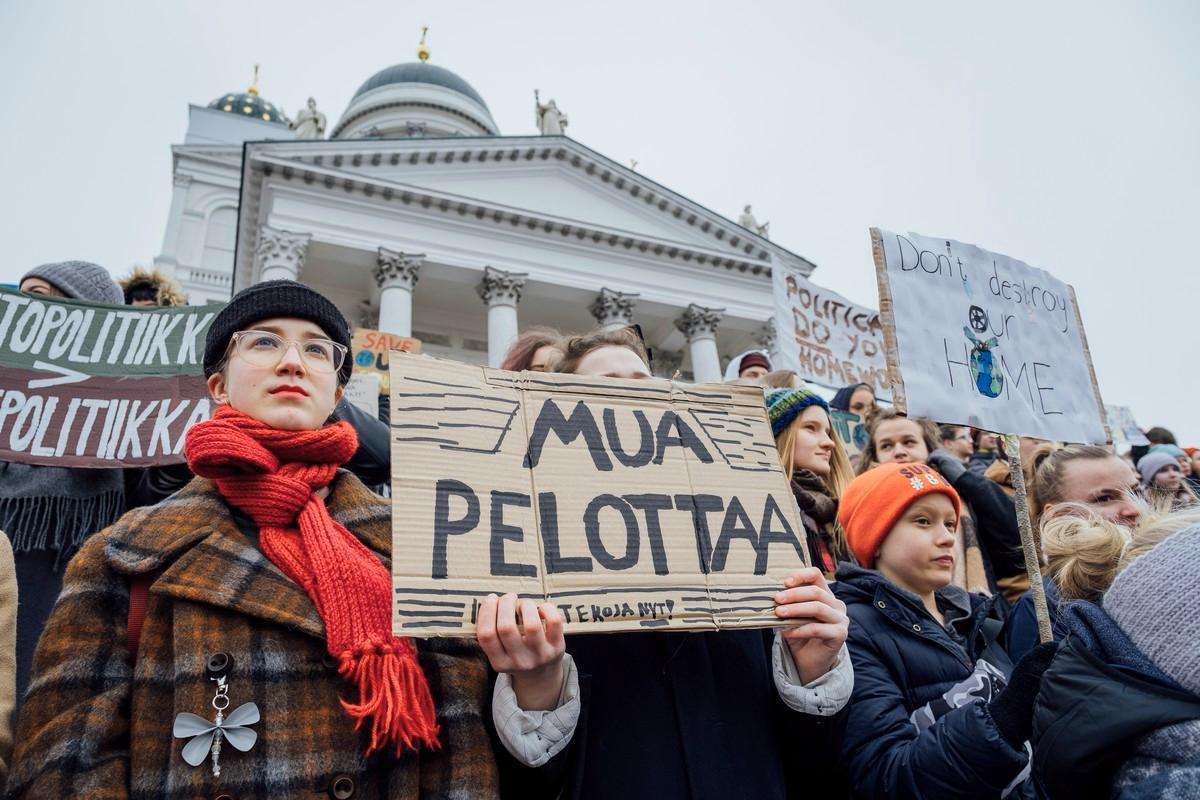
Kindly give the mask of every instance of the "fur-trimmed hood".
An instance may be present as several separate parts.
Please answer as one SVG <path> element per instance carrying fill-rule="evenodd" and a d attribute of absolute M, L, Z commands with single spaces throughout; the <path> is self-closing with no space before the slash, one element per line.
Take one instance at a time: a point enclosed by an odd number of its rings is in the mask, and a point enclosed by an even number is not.
<path fill-rule="evenodd" d="M 134 267 L 130 274 L 119 281 L 120 286 L 126 297 L 126 301 L 128 305 L 128 295 L 131 288 L 141 284 L 149 284 L 157 289 L 156 301 L 158 306 L 180 306 L 187 305 L 188 299 L 181 286 L 175 279 L 156 269 L 149 269 L 142 267 Z"/>

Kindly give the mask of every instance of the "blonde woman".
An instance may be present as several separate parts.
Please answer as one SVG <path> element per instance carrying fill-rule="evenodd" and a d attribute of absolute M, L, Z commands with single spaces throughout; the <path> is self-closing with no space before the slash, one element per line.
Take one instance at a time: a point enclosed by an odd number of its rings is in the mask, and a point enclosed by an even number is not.
<path fill-rule="evenodd" d="M 805 388 L 769 389 L 766 394 L 768 413 L 784 473 L 788 477 L 805 526 L 811 562 L 831 577 L 840 562 L 856 563 L 836 520 L 838 499 L 853 475 L 845 449 L 832 430 L 827 401 Z"/>
<path fill-rule="evenodd" d="M 1083 797 L 1190 798 L 1200 796 L 1200 624 L 1193 599 L 1200 590 L 1200 508 L 1174 512 L 1144 511 L 1136 527 L 1127 527 L 1084 505 L 1051 514 L 1042 524 L 1048 561 L 1065 598 L 1078 598 L 1062 607 L 1058 622 L 1067 635 L 1044 675 L 1035 706 L 1032 736 L 1034 777 L 1041 797 L 1052 799 Z"/>

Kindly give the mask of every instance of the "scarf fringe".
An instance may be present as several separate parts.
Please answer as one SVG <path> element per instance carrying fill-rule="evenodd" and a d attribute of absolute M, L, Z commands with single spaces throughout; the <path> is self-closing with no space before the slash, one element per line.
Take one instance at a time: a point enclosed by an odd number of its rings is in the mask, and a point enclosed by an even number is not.
<path fill-rule="evenodd" d="M 0 498 L 0 531 L 7 532 L 15 552 L 56 551 L 62 556 L 71 554 L 91 535 L 112 525 L 120 516 L 124 509 L 124 491 L 117 489 L 88 498 L 62 497 L 32 497 Z"/>
<path fill-rule="evenodd" d="M 435 707 L 428 683 L 411 643 L 396 638 L 392 643 L 375 647 L 365 652 L 346 652 L 340 658 L 339 671 L 342 677 L 353 682 L 359 689 L 359 703 L 340 702 L 347 713 L 356 720 L 356 731 L 370 717 L 371 734 L 367 755 L 391 745 L 397 758 L 406 750 L 416 750 L 419 745 L 432 750 L 440 749 Z"/>

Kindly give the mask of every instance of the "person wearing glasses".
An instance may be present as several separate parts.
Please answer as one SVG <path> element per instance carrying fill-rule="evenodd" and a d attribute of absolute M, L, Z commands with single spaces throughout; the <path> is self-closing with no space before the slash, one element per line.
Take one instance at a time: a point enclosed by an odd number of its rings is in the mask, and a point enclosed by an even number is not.
<path fill-rule="evenodd" d="M 207 334 L 203 366 L 215 411 L 187 433 L 185 452 L 196 479 L 156 506 L 134 510 L 87 541 L 68 567 L 62 592 L 36 650 L 30 691 L 22 708 L 8 787 L 9 797 L 271 798 L 318 796 L 387 798 L 498 797 L 497 769 L 482 714 L 488 663 L 470 640 L 409 640 L 392 635 L 390 557 L 393 531 L 389 504 L 342 467 L 358 446 L 351 425 L 327 422 L 351 374 L 349 324 L 330 300 L 296 282 L 272 281 L 246 288 L 218 314 Z"/>

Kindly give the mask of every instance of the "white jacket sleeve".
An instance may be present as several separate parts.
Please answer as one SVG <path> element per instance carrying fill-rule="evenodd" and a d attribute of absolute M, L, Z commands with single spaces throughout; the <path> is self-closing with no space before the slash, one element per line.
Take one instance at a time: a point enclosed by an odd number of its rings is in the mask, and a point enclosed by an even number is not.
<path fill-rule="evenodd" d="M 543 766 L 570 743 L 580 716 L 581 705 L 578 673 L 570 654 L 563 654 L 564 680 L 557 707 L 547 711 L 526 711 L 520 708 L 508 673 L 499 673 L 493 693 L 492 714 L 499 739 L 509 753 L 523 765 L 533 768 Z"/>
<path fill-rule="evenodd" d="M 853 689 L 853 667 L 845 643 L 841 648 L 831 669 L 825 674 L 808 684 L 802 684 L 790 652 L 780 633 L 776 631 L 772 653 L 774 682 L 781 698 L 788 707 L 797 712 L 819 716 L 831 716 L 837 713 L 849 702 Z"/>

